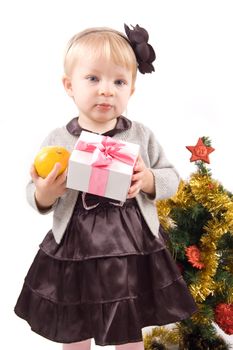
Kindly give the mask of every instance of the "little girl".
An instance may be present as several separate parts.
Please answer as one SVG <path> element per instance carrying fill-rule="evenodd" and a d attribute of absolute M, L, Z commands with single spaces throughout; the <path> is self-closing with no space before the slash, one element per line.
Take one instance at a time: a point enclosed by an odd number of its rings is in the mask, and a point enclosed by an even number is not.
<path fill-rule="evenodd" d="M 38 176 L 33 165 L 31 171 L 31 180 L 27 187 L 27 197 L 29 202 L 39 213 L 44 214 L 53 211 L 53 226 L 44 239 L 27 275 L 15 308 L 16 314 L 28 322 L 33 331 L 49 339 L 63 344 L 63 350 L 89 350 L 92 337 L 99 346 L 115 345 L 117 350 L 144 350 L 141 328 L 148 326 L 168 324 L 188 318 L 197 308 L 163 240 L 154 200 L 164 199 L 173 195 L 177 190 L 179 179 L 177 172 L 167 159 L 162 148 L 149 128 L 140 123 L 132 121 L 122 115 L 135 88 L 137 69 L 142 73 L 148 73 L 154 70 L 152 63 L 155 58 L 154 50 L 148 43 L 148 33 L 138 25 L 132 29 L 126 26 L 126 35 L 109 28 L 90 28 L 74 36 L 69 42 L 65 56 L 63 83 L 66 91 L 78 108 L 79 114 L 66 125 L 51 132 L 41 145 L 59 145 L 72 150 L 82 130 L 109 136 L 115 139 L 140 144 L 140 153 L 135 166 L 127 199 L 123 204 L 118 201 L 72 190 L 66 188 L 66 172 L 57 177 L 60 165 L 56 164 L 50 174 L 44 180 Z"/>

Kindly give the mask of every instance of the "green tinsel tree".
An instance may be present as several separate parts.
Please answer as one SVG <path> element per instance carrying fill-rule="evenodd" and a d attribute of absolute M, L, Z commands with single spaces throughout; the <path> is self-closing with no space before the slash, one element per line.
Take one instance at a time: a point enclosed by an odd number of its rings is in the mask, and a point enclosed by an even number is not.
<path fill-rule="evenodd" d="M 216 322 L 223 331 L 228 334 L 233 334 L 233 196 L 217 181 L 213 179 L 210 171 L 204 163 L 209 163 L 208 155 L 214 150 L 208 138 L 204 137 L 199 139 L 197 145 L 187 147 L 192 153 L 191 161 L 195 161 L 198 170 L 190 176 L 189 181 L 181 183 L 177 194 L 169 200 L 157 202 L 161 222 L 169 235 L 169 247 L 198 306 L 198 312 L 189 319 L 181 322 L 177 325 L 179 332 L 179 349 L 184 350 L 207 349 L 224 350 L 230 349 L 222 338 L 217 335 L 213 322 Z M 150 350 L 150 345 L 147 345 L 147 350 Z"/>

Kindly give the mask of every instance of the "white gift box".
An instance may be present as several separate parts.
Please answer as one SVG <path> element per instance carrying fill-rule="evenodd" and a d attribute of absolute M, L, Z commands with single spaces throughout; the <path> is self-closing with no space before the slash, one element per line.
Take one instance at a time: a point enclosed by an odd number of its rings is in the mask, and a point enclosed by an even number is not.
<path fill-rule="evenodd" d="M 121 201 L 125 201 L 130 187 L 134 165 L 139 153 L 139 145 L 115 139 L 101 135 L 84 131 L 83 130 L 71 154 L 69 161 L 67 179 L 67 187 L 73 189 Z"/>

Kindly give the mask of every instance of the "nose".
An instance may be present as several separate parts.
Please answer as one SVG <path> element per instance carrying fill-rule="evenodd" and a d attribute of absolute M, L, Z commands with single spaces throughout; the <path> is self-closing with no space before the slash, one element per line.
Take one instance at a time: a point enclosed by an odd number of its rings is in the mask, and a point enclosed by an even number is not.
<path fill-rule="evenodd" d="M 104 81 L 100 83 L 99 90 L 99 95 L 105 96 L 106 97 L 110 97 L 114 95 L 114 88 L 111 83 L 107 82 L 104 82 Z"/>

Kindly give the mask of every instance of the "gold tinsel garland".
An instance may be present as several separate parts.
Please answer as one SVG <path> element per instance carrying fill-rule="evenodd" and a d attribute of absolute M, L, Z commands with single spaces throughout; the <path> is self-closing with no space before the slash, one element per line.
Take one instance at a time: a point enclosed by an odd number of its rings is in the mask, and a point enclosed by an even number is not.
<path fill-rule="evenodd" d="M 226 301 L 230 304 L 233 304 L 233 288 L 230 288 L 228 294 L 228 300 Z"/>
<path fill-rule="evenodd" d="M 204 228 L 205 233 L 202 237 L 200 246 L 202 261 L 206 267 L 200 272 L 199 283 L 191 284 L 190 289 L 194 297 L 197 302 L 205 301 L 206 297 L 214 293 L 217 287 L 215 282 L 213 281 L 213 277 L 216 273 L 218 265 L 219 257 L 217 253 L 217 247 L 218 241 L 222 236 L 224 234 L 228 232 L 232 232 L 233 226 L 233 204 L 232 200 L 222 188 L 218 182 L 213 180 L 210 176 L 197 173 L 192 176 L 190 180 L 190 187 L 196 202 L 198 202 L 210 212 L 212 217 L 207 223 Z"/>
<path fill-rule="evenodd" d="M 200 304 L 205 301 L 206 298 L 220 288 L 220 285 L 214 282 L 213 278 L 218 267 L 219 261 L 219 257 L 217 251 L 218 240 L 227 232 L 233 232 L 233 201 L 219 183 L 211 178 L 209 175 L 204 175 L 199 172 L 193 174 L 190 179 L 189 183 L 181 181 L 177 194 L 169 200 L 157 202 L 157 207 L 161 223 L 167 230 L 176 224 L 169 218 L 170 211 L 175 205 L 185 209 L 187 209 L 198 203 L 208 210 L 211 215 L 211 219 L 206 224 L 204 228 L 205 233 L 202 237 L 200 242 L 201 260 L 205 266 L 202 270 L 198 272 L 198 281 L 189 285 L 190 290 L 196 302 Z M 208 320 L 202 315 L 201 311 L 192 317 L 194 321 L 204 323 Z M 229 300 L 233 299 L 232 293 L 230 293 Z"/>
<path fill-rule="evenodd" d="M 156 327 L 152 329 L 152 331 L 144 335 L 143 339 L 144 343 L 145 350 L 151 350 L 151 346 L 152 340 L 156 338 L 157 341 L 162 344 L 166 346 L 179 344 L 180 338 L 179 327 L 177 326 L 173 327 L 172 329 L 161 326 L 162 327 Z"/>

